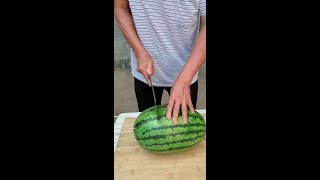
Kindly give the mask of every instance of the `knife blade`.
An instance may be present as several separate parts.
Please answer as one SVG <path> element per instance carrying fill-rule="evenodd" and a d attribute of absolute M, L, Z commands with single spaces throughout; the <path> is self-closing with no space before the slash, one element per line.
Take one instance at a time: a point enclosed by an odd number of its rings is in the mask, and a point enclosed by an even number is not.
<path fill-rule="evenodd" d="M 155 94 L 152 82 L 151 77 L 150 75 L 150 82 L 153 94 L 155 106 L 156 106 L 156 101 Z"/>

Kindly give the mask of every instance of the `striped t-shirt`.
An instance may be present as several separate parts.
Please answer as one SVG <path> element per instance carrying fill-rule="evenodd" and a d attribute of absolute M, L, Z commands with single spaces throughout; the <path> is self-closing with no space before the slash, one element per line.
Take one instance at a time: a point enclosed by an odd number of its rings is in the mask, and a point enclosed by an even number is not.
<path fill-rule="evenodd" d="M 190 55 L 193 48 L 194 42 L 197 36 L 200 16 L 206 16 L 206 0 L 129 0 L 129 3 L 138 35 L 144 47 L 153 58 L 154 64 L 154 74 L 151 78 L 154 86 L 163 87 L 171 87 Z M 146 83 L 147 82 L 143 75 L 136 71 L 137 63 L 136 57 L 131 48 L 131 67 L 133 76 L 139 80 Z M 191 84 L 195 82 L 198 78 L 198 71 L 192 80 Z"/>

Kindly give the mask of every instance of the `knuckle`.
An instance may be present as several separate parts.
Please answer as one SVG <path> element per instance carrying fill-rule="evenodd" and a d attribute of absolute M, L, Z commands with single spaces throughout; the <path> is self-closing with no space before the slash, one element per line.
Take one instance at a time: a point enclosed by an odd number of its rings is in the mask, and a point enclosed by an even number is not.
<path fill-rule="evenodd" d="M 172 98 L 175 99 L 179 98 L 179 95 L 175 94 L 177 93 L 172 93 Z"/>

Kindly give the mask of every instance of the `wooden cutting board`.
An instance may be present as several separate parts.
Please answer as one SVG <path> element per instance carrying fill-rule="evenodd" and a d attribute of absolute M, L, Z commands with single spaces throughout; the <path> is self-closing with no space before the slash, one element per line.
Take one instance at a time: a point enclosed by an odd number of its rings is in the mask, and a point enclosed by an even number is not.
<path fill-rule="evenodd" d="M 147 151 L 141 148 L 135 140 L 132 129 L 135 118 L 127 117 L 129 118 L 125 118 L 120 136 L 114 156 L 114 176 L 115 180 L 163 180 L 161 179 L 169 180 L 173 179 L 180 180 L 202 180 L 206 179 L 206 140 L 204 140 L 191 149 L 184 152 L 169 154 L 158 154 Z M 201 115 L 205 118 L 204 114 Z"/>

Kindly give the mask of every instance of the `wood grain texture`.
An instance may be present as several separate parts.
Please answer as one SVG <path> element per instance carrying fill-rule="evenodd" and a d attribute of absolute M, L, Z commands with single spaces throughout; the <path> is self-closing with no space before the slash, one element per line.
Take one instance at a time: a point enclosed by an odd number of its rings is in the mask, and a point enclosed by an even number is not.
<path fill-rule="evenodd" d="M 206 179 L 206 140 L 204 140 L 188 151 L 170 154 L 158 154 L 147 151 L 141 148 L 135 140 L 132 128 L 135 118 L 126 118 L 123 125 L 123 129 L 121 132 L 114 158 L 114 175 L 115 180 L 163 180 L 161 179 L 169 180 L 173 179 L 180 180 L 202 180 Z M 202 116 L 206 118 L 204 113 Z"/>

